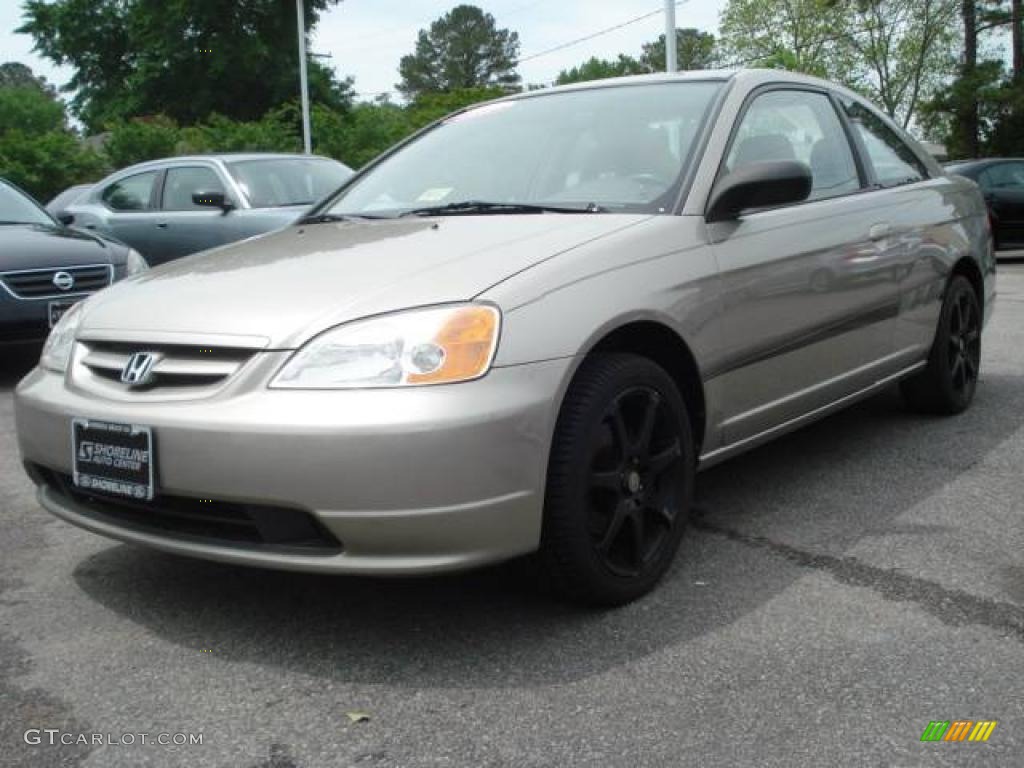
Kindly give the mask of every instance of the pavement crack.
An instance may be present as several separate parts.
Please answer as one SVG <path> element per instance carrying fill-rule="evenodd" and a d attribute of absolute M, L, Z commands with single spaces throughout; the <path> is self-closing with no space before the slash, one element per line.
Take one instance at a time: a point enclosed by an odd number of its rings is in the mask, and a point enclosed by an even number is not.
<path fill-rule="evenodd" d="M 696 529 L 723 536 L 747 546 L 768 551 L 800 567 L 823 571 L 843 584 L 871 589 L 887 600 L 913 603 L 944 623 L 952 626 L 979 625 L 1002 633 L 1020 642 L 1024 642 L 1024 608 L 1014 604 L 977 596 L 961 590 L 948 588 L 934 582 L 894 570 L 872 566 L 852 557 L 840 557 L 810 552 L 760 536 L 751 535 L 698 518 L 693 524 Z"/>

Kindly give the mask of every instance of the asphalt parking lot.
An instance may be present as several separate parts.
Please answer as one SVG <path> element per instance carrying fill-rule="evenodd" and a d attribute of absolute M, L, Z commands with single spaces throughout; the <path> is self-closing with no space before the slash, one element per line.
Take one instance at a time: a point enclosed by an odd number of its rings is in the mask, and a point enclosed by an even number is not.
<path fill-rule="evenodd" d="M 430 580 L 380 581 L 247 570 L 167 556 L 115 543 L 66 525 L 40 510 L 18 462 L 10 390 L 30 363 L 4 357 L 0 374 L 0 766 L 215 766 L 253 768 L 333 766 L 1019 766 L 1024 745 L 1024 698 L 1020 694 L 1024 629 L 1024 263 L 1001 265 L 996 315 L 985 336 L 983 376 L 972 411 L 955 419 L 908 415 L 893 391 L 701 475 L 696 525 L 665 584 L 645 600 L 612 612 L 585 612 L 551 602 L 524 585 L 516 566 Z M 202 746 L 25 744 L 25 730 L 50 728 L 71 734 L 203 734 Z M 988 743 L 920 743 L 929 720 L 998 720 Z"/>

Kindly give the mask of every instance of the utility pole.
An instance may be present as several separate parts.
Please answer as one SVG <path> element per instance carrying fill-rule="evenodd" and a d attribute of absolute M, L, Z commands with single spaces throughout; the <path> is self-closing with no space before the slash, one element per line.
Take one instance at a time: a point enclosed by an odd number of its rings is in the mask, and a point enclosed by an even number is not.
<path fill-rule="evenodd" d="M 678 67 L 677 62 L 677 58 L 675 8 L 675 0 L 665 0 L 665 19 L 666 67 L 666 71 L 671 73 L 677 71 Z"/>
<path fill-rule="evenodd" d="M 309 104 L 305 24 L 303 0 L 296 0 L 299 56 L 301 101 L 303 129 L 304 152 L 311 155 L 310 105 Z"/>

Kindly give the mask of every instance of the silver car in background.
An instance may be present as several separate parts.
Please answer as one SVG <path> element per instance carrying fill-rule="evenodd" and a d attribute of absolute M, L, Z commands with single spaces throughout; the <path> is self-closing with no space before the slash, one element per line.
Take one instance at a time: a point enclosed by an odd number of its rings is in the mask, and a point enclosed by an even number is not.
<path fill-rule="evenodd" d="M 353 173 L 348 167 L 332 159 L 305 155 L 250 153 L 175 157 L 138 164 L 118 171 L 65 202 L 55 200 L 47 207 L 62 223 L 110 235 L 138 250 L 152 265 L 278 229 L 293 222 L 314 203 L 338 189 Z"/>
<path fill-rule="evenodd" d="M 916 143 L 854 93 L 811 77 L 757 70 L 627 78 L 527 93 L 461 111 L 435 124 L 374 162 L 297 224 L 274 234 L 179 261 L 122 282 L 69 312 L 52 333 L 40 363 L 15 393 L 19 444 L 44 508 L 90 531 L 168 551 L 234 563 L 336 573 L 419 574 L 471 567 L 532 553 L 561 593 L 594 605 L 623 603 L 649 591 L 670 565 L 686 525 L 696 472 L 899 382 L 910 407 L 949 415 L 968 407 L 978 381 L 982 327 L 994 307 L 995 265 L 984 202 L 973 182 L 946 175 Z"/>

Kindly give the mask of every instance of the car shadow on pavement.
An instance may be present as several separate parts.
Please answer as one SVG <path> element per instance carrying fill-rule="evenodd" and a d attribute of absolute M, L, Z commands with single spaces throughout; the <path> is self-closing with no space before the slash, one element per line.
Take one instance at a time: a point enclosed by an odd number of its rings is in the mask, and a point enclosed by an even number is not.
<path fill-rule="evenodd" d="M 255 570 L 181 558 L 123 545 L 108 547 L 76 565 L 73 578 L 86 595 L 158 636 L 190 650 L 211 649 L 219 659 L 265 665 L 346 682 L 411 686 L 498 687 L 552 684 L 580 680 L 716 631 L 762 608 L 807 571 L 798 558 L 781 557 L 769 547 L 751 545 L 745 538 L 776 541 L 788 549 L 841 556 L 864 537 L 881 532 L 904 533 L 899 516 L 973 467 L 1024 424 L 1024 413 L 1015 407 L 1024 377 L 992 374 L 984 379 L 971 413 L 957 420 L 908 415 L 895 392 L 888 392 L 700 475 L 696 503 L 697 522 L 665 582 L 645 599 L 613 611 L 589 611 L 558 603 L 528 586 L 521 563 L 429 579 L 365 579 Z"/>

